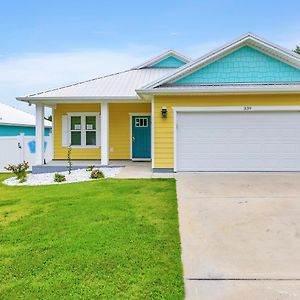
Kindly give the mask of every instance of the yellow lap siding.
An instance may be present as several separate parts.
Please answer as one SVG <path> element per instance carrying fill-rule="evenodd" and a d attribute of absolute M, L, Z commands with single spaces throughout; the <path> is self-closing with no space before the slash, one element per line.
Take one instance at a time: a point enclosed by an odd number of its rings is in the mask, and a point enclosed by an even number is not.
<path fill-rule="evenodd" d="M 173 125 L 173 114 L 172 107 L 193 106 L 266 106 L 289 105 L 300 105 L 300 94 L 276 94 L 270 95 L 214 95 L 192 96 L 155 96 L 154 101 L 154 122 L 155 126 L 154 133 L 154 168 L 173 168 L 174 154 L 174 143 L 173 138 L 174 134 Z M 168 112 L 167 118 L 161 118 L 161 107 L 166 105 Z"/>
<path fill-rule="evenodd" d="M 130 117 L 129 113 L 151 113 L 151 103 L 114 103 L 109 105 L 109 147 L 110 151 L 109 156 L 110 159 L 130 159 Z M 101 104 L 58 104 L 55 110 L 54 117 L 54 159 L 66 159 L 67 155 L 67 147 L 62 147 L 62 116 L 71 112 L 101 112 Z M 93 149 L 85 148 L 80 149 L 78 148 L 72 148 L 72 159 L 79 159 L 87 160 L 92 159 L 101 159 L 101 152 L 100 148 L 91 148 Z"/>
<path fill-rule="evenodd" d="M 138 103 L 140 104 L 132 103 L 127 103 L 121 104 L 117 103 L 109 105 L 110 114 L 109 121 L 109 128 L 110 130 L 109 135 L 110 155 L 109 153 L 110 159 L 130 159 L 130 117 L 130 113 L 151 113 L 151 103 Z"/>

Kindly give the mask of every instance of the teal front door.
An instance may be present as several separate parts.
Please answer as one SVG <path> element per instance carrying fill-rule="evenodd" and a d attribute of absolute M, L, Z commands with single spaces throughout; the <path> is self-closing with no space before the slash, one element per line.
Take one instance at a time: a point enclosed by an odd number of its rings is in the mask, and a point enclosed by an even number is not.
<path fill-rule="evenodd" d="M 132 116 L 132 159 L 150 159 L 151 157 L 151 117 L 149 116 Z"/>

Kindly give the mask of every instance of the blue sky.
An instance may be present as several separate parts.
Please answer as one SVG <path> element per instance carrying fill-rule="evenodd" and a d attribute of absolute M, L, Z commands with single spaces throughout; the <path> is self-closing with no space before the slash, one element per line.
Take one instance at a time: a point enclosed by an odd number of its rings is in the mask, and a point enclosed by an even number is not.
<path fill-rule="evenodd" d="M 231 0 L 223 1 L 104 1 L 87 0 L 83 1 L 45 1 L 41 0 L 5 1 L 1 0 L 0 21 L 0 101 L 31 111 L 28 107 L 15 101 L 13 97 L 55 87 L 128 68 L 167 49 L 172 48 L 194 58 L 227 42 L 249 31 L 266 38 L 289 49 L 293 49 L 300 41 L 299 1 L 235 1 Z"/>

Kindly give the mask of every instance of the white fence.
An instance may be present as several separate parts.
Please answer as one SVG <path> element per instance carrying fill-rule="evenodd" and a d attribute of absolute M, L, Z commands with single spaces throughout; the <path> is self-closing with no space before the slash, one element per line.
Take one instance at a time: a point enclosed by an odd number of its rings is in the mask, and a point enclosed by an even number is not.
<path fill-rule="evenodd" d="M 9 164 L 16 164 L 24 161 L 28 161 L 31 170 L 32 165 L 35 165 L 35 136 L 25 136 L 23 133 L 18 136 L 10 136 L 0 137 L 0 172 L 5 172 L 4 166 L 5 168 Z M 52 134 L 48 135 L 50 136 L 45 136 L 45 161 L 48 162 L 53 159 L 53 149 Z"/>

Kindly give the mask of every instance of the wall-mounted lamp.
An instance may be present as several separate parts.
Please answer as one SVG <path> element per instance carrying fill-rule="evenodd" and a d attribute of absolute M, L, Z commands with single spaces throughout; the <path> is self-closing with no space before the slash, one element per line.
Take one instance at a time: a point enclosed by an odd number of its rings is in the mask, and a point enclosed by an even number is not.
<path fill-rule="evenodd" d="M 161 111 L 162 118 L 167 118 L 167 107 L 163 107 L 162 106 Z"/>

